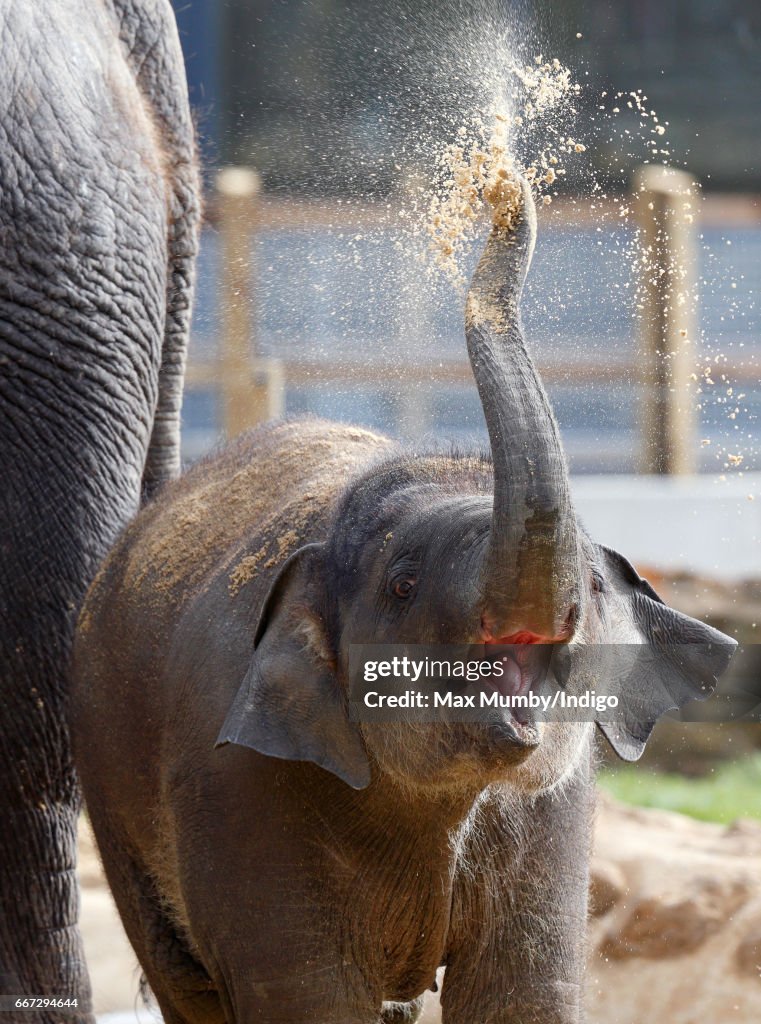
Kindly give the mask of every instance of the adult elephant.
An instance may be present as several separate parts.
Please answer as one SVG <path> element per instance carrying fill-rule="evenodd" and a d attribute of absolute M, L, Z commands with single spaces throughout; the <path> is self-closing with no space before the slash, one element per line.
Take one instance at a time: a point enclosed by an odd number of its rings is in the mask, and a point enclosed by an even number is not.
<path fill-rule="evenodd" d="M 0 0 L 0 441 L 2 448 L 0 543 L 0 994 L 77 999 L 79 1019 L 89 1019 L 89 985 L 77 924 L 76 823 L 80 800 L 66 727 L 67 667 L 76 611 L 100 558 L 140 503 L 141 486 L 149 493 L 179 469 L 179 416 L 199 219 L 198 183 L 182 56 L 169 0 Z M 60 1014 L 50 1010 L 18 1019 L 57 1020 Z"/>

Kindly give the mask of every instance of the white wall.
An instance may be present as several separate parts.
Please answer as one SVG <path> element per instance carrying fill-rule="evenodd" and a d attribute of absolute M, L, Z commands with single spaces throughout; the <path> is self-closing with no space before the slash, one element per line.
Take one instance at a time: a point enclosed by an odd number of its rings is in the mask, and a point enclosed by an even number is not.
<path fill-rule="evenodd" d="M 617 549 L 633 562 L 662 569 L 683 569 L 726 579 L 761 576 L 761 473 L 732 473 L 723 480 L 717 475 L 682 477 L 620 476 L 577 476 L 572 483 L 577 512 L 594 540 Z"/>

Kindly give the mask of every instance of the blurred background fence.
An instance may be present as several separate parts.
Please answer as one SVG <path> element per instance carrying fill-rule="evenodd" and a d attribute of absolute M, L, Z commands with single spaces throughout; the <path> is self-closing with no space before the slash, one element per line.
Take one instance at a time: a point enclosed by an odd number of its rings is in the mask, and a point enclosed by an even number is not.
<path fill-rule="evenodd" d="M 465 351 L 462 294 L 435 295 L 422 267 L 397 244 L 402 199 L 353 204 L 339 200 L 278 199 L 261 193 L 254 170 L 229 167 L 218 173 L 203 237 L 184 417 L 185 456 L 194 459 L 219 439 L 276 414 L 308 412 L 362 423 L 414 440 L 433 434 L 459 441 L 485 440 L 485 430 Z M 543 219 L 524 309 L 527 333 L 558 416 L 574 473 L 721 470 L 716 451 L 741 432 L 744 439 L 761 409 L 761 339 L 752 297 L 761 265 L 761 212 L 751 196 L 707 195 L 685 237 L 675 238 L 675 258 L 689 263 L 688 276 L 710 280 L 695 309 L 685 310 L 678 323 L 694 337 L 688 360 L 677 369 L 682 378 L 712 362 L 717 395 L 707 394 L 693 421 L 674 426 L 663 403 L 650 410 L 644 404 L 673 387 L 668 351 L 669 294 L 654 298 L 664 306 L 636 319 L 631 262 L 615 253 L 628 245 L 634 227 L 610 226 L 622 200 L 597 201 L 595 214 L 574 202 L 557 202 Z M 647 456 L 653 442 L 662 453 L 673 443 L 683 452 L 677 463 Z M 729 420 L 726 390 L 741 396 L 742 415 Z M 659 194 L 659 182 L 650 182 L 648 196 Z M 714 438 L 713 446 L 699 447 L 702 436 Z M 658 257 L 668 268 L 669 252 Z M 646 276 L 658 278 L 657 265 Z"/>
<path fill-rule="evenodd" d="M 761 573 L 761 499 L 758 458 L 761 442 L 761 325 L 756 297 L 761 273 L 761 166 L 758 97 L 761 8 L 756 0 L 561 0 L 460 0 L 456 3 L 282 0 L 176 0 L 175 4 L 202 147 L 208 194 L 184 411 L 183 454 L 191 461 L 224 437 L 275 413 L 310 413 L 364 424 L 413 441 L 432 437 L 457 443 L 486 442 L 483 418 L 464 351 L 463 294 L 431 279 L 399 236 L 408 197 L 398 183 L 417 168 L 428 181 L 437 150 L 490 73 L 543 52 L 567 61 L 583 87 L 575 103 L 580 136 L 589 144 L 583 163 L 601 190 L 593 192 L 571 166 L 559 198 L 540 213 L 540 237 L 523 305 L 527 336 L 556 410 L 574 477 L 575 498 L 589 529 L 646 565 L 733 578 Z M 700 297 L 674 318 L 662 286 L 668 253 L 659 252 L 649 281 L 636 271 L 635 230 L 660 251 L 657 231 L 669 221 L 669 189 L 642 178 L 641 124 L 631 89 L 660 117 L 669 161 L 685 161 L 706 190 L 688 231 L 681 222 L 675 244 Z M 506 27 L 516 50 L 491 59 L 478 48 L 496 27 Z M 654 191 L 644 209 L 631 198 L 642 183 Z M 687 348 L 674 336 L 684 329 L 691 339 Z"/>

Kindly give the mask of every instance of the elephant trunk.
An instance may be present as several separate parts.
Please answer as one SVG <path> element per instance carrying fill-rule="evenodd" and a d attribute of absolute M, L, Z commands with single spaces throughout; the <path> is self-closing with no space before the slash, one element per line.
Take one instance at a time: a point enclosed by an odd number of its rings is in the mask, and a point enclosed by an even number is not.
<path fill-rule="evenodd" d="M 471 283 L 466 306 L 466 333 L 468 352 L 487 423 L 494 468 L 494 499 L 490 535 L 481 570 L 482 620 L 485 638 L 517 643 L 566 639 L 571 636 L 579 609 L 580 572 L 577 528 L 571 500 L 567 467 L 550 403 L 526 348 L 520 322 L 519 301 L 536 239 L 536 215 L 530 188 L 524 179 L 509 225 L 495 223 Z"/>

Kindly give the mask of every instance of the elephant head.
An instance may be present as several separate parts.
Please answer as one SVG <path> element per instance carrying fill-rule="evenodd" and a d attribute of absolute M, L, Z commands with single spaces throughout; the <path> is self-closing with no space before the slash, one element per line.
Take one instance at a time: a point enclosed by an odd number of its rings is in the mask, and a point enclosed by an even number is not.
<path fill-rule="evenodd" d="M 578 523 L 572 505 L 568 472 L 553 411 L 525 345 L 520 318 L 520 297 L 534 247 L 536 224 L 530 187 L 523 181 L 520 208 L 510 229 L 495 224 L 470 286 L 466 310 L 467 348 L 489 430 L 490 456 L 406 452 L 383 459 L 348 484 L 326 539 L 302 547 L 283 565 L 265 603 L 256 632 L 251 666 L 219 736 L 276 757 L 313 761 L 359 789 L 369 784 L 374 768 L 409 785 L 482 787 L 498 779 L 510 779 L 519 789 L 542 790 L 569 776 L 588 748 L 591 723 L 520 721 L 508 710 L 498 722 L 356 723 L 347 716 L 348 661 L 351 644 L 513 644 L 518 686 L 542 654 L 562 648 L 574 673 L 574 655 L 599 644 L 661 644 L 659 657 L 670 658 L 663 645 L 697 644 L 695 658 L 679 668 L 676 704 L 707 694 L 730 658 L 735 643 L 716 630 L 667 608 L 622 556 L 592 543 Z M 645 701 L 643 719 L 602 727 L 619 754 L 628 759 L 639 757 L 656 717 L 670 706 L 671 692 Z M 643 681 L 630 673 L 626 685 L 636 687 Z"/>

